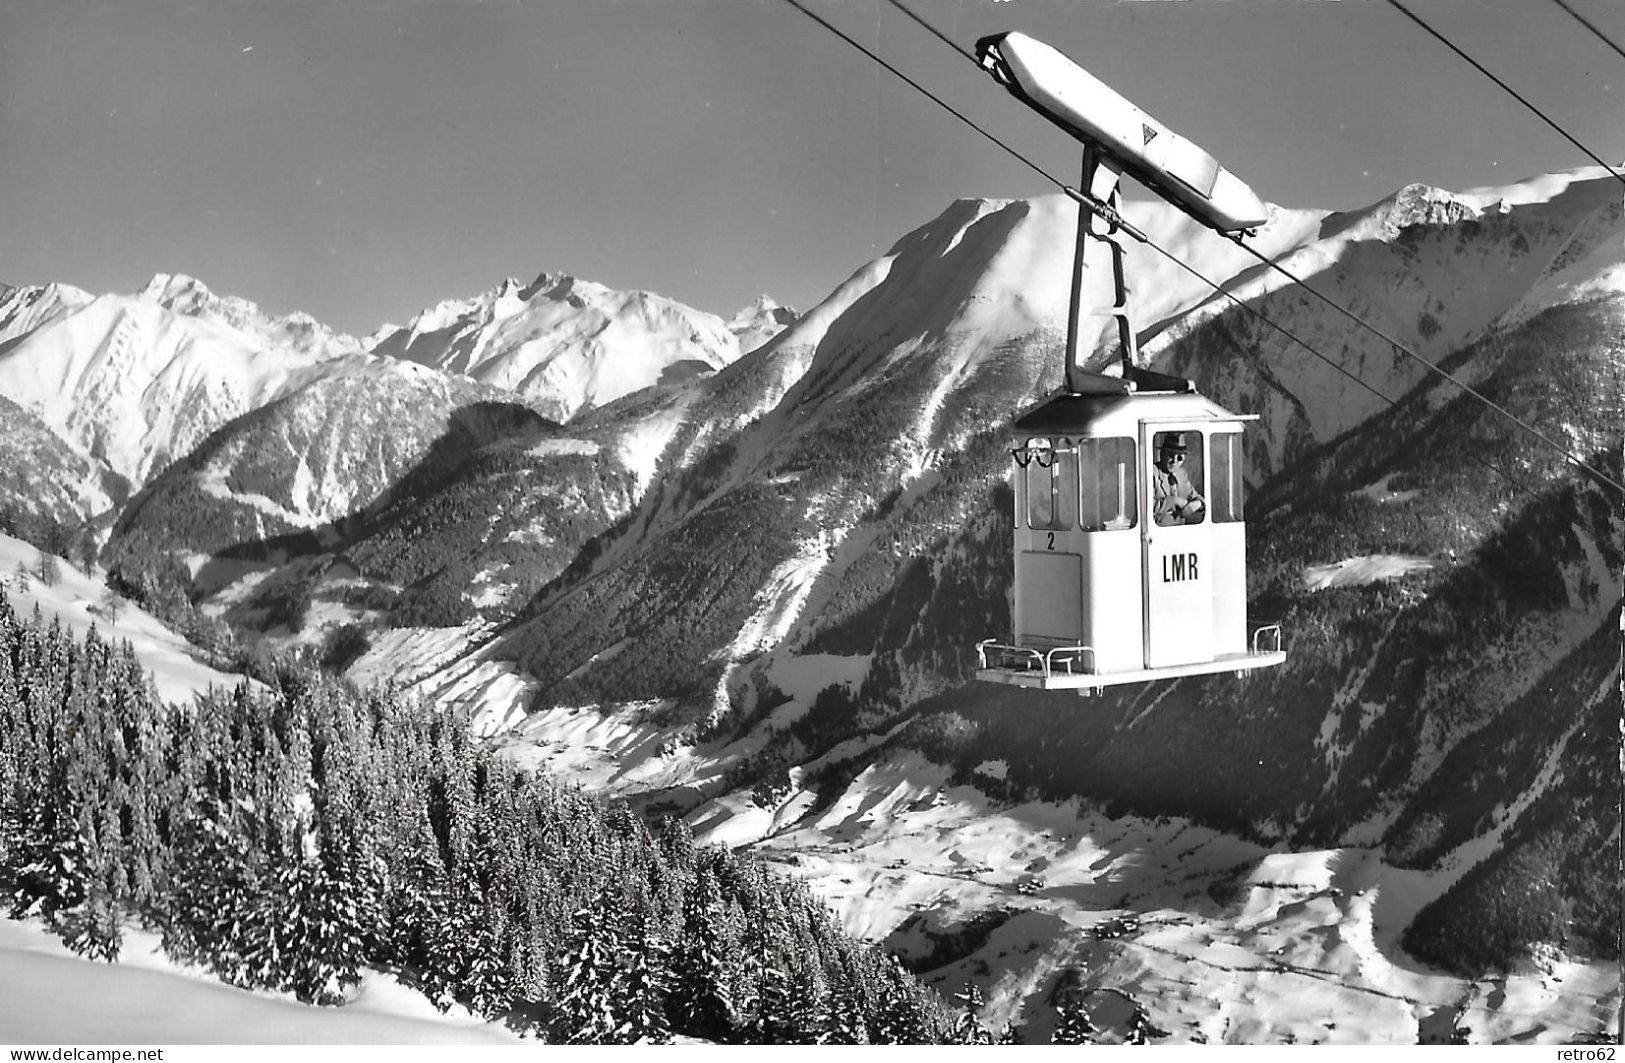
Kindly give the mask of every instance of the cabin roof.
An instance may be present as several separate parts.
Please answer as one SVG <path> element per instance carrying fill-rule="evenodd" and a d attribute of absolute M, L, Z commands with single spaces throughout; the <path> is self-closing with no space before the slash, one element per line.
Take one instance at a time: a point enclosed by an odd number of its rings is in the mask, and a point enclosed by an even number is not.
<path fill-rule="evenodd" d="M 1141 393 L 1131 394 L 1055 394 L 1016 418 L 1011 427 L 1020 435 L 1134 435 L 1141 420 L 1194 420 L 1234 421 L 1244 419 L 1203 396 L 1195 393 Z"/>

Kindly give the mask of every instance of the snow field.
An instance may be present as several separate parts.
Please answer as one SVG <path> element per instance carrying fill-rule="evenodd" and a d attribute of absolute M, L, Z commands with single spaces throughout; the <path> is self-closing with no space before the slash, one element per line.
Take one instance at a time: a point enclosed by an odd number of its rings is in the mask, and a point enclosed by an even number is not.
<path fill-rule="evenodd" d="M 28 1045 L 75 1044 L 513 1044 L 520 1038 L 504 1027 L 477 1018 L 458 1005 L 442 1016 L 422 994 L 381 971 L 368 971 L 343 1008 L 322 1008 L 305 1005 L 284 994 L 245 990 L 223 984 L 205 972 L 171 961 L 161 952 L 157 935 L 127 927 L 120 961 L 109 964 L 74 956 L 57 938 L 35 922 L 0 921 L 0 1044 Z"/>
<path fill-rule="evenodd" d="M 1379 581 L 1397 579 L 1414 572 L 1431 570 L 1437 563 L 1430 558 L 1404 555 L 1361 555 L 1333 563 L 1305 568 L 1303 580 L 1307 590 L 1318 590 L 1330 587 L 1364 585 Z"/>
<path fill-rule="evenodd" d="M 1619 965 L 1554 961 L 1541 971 L 1502 980 L 1493 993 L 1419 964 L 1400 951 L 1397 938 L 1419 909 L 1454 883 L 1475 858 L 1465 852 L 1439 872 L 1389 868 L 1372 850 L 1277 851 L 1180 821 L 1111 820 L 1078 802 L 1001 804 L 969 786 L 949 786 L 945 770 L 908 754 L 869 767 L 831 805 L 809 816 L 810 795 L 793 793 L 775 809 L 759 809 L 737 794 L 712 802 L 689 816 L 698 840 L 743 845 L 803 880 L 838 911 L 848 932 L 920 955 L 930 953 L 932 939 L 992 910 L 1013 913 L 977 949 L 927 974 L 949 996 L 971 978 L 984 988 L 990 1020 L 1028 1020 L 1030 1037 L 1046 1034 L 1053 1020 L 1045 1000 L 1063 969 L 1082 965 L 1088 985 L 1129 993 L 1176 1042 L 1415 1044 L 1419 1026 L 1461 1008 L 1475 1039 L 1555 1044 L 1620 1014 Z"/>
<path fill-rule="evenodd" d="M 404 691 L 440 705 L 453 706 L 468 713 L 475 733 L 485 738 L 521 723 L 537 685 L 511 662 L 495 660 L 489 655 L 489 627 L 481 620 L 464 626 L 445 628 L 398 628 L 372 633 L 370 647 L 345 673 L 346 678 L 362 686 L 393 682 Z M 307 629 L 318 621 L 307 621 Z"/>

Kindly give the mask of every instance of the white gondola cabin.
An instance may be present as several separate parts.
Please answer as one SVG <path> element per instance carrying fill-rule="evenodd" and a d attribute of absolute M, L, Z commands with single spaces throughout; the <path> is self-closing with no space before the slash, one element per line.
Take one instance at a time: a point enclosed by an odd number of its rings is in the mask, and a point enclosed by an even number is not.
<path fill-rule="evenodd" d="M 1098 690 L 1104 686 L 1208 673 L 1239 672 L 1283 662 L 1278 627 L 1247 630 L 1245 525 L 1243 519 L 1243 429 L 1250 416 L 1232 414 L 1194 391 L 1125 394 L 1058 394 L 1014 422 L 1014 520 L 1013 641 L 988 640 L 978 645 L 980 679 L 1046 689 Z M 1197 504 L 1176 515 L 1169 504 L 1158 506 L 1155 482 L 1159 455 L 1178 451 Z"/>
<path fill-rule="evenodd" d="M 1063 388 L 1013 423 L 1014 556 L 1013 635 L 977 643 L 978 679 L 1037 688 L 1097 692 L 1106 686 L 1229 671 L 1239 674 L 1284 662 L 1279 626 L 1247 629 L 1245 526 L 1243 520 L 1243 427 L 1254 416 L 1233 414 L 1198 393 L 1191 381 L 1150 371 L 1140 361 L 1120 233 L 1146 241 L 1120 214 L 1120 177 L 1127 172 L 1216 232 L 1233 233 L 1266 223 L 1270 214 L 1248 187 L 1195 145 L 1174 134 L 1057 51 L 1016 32 L 979 40 L 978 59 L 1002 86 L 1083 144 L 1082 189 L 1066 189 L 1079 206 Z M 1087 320 L 1105 317 L 1115 322 L 1122 366 L 1117 377 L 1085 370 Z M 1085 289 L 1095 246 L 1107 251 L 1112 301 L 1091 300 Z"/>

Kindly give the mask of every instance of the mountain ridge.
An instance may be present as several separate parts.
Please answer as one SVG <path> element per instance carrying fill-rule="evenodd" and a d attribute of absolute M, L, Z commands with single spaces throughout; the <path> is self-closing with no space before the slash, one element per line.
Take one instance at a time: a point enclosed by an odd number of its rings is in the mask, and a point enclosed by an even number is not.
<path fill-rule="evenodd" d="M 1239 686 L 1224 678 L 1184 680 L 1080 700 L 970 684 L 976 640 L 1009 631 L 1009 421 L 1059 384 L 1075 205 L 1058 195 L 1031 200 L 962 199 L 858 269 L 803 315 L 769 338 L 720 367 L 667 376 L 554 421 L 519 394 L 395 359 L 333 360 L 301 389 L 229 421 L 148 485 L 113 539 L 195 552 L 198 603 L 287 640 L 311 642 L 343 622 L 443 627 L 425 683 L 524 756 L 541 756 L 533 740 L 592 764 L 582 733 L 614 732 L 625 763 L 601 776 L 647 809 L 680 813 L 728 843 L 768 847 L 784 833 L 879 854 L 886 844 L 878 825 L 824 818 L 829 808 L 874 804 L 864 787 L 924 758 L 932 774 L 1005 800 L 1081 801 L 1111 816 L 1176 817 L 1268 849 L 1355 850 L 1437 893 L 1408 912 L 1417 951 L 1468 976 L 1535 963 L 1552 948 L 1613 962 L 1607 869 L 1594 853 L 1618 807 L 1590 769 L 1600 758 L 1618 665 L 1599 650 L 1616 620 L 1625 529 L 1606 489 L 1479 403 L 1169 208 L 1129 203 L 1128 218 L 1220 286 L 1384 393 L 1378 399 L 1156 252 L 1130 247 L 1144 351 L 1154 368 L 1190 376 L 1224 406 L 1263 415 L 1249 442 L 1250 613 L 1287 631 L 1288 664 Z M 1617 478 L 1625 413 L 1625 205 L 1601 171 L 1576 171 L 1456 194 L 1412 185 L 1358 212 L 1274 209 L 1258 243 L 1311 283 Z M 364 451 L 370 426 L 417 414 L 396 457 L 318 488 L 311 456 L 352 378 L 391 383 L 333 439 Z M 517 281 L 477 307 L 452 300 L 415 335 L 446 340 L 422 357 L 470 367 L 496 324 L 523 316 Z M 1220 918 L 1242 885 L 1213 871 L 1187 911 L 1148 893 L 1146 916 Z M 1377 554 L 1421 562 L 1369 582 L 1315 589 L 1309 571 Z M 216 537 L 186 513 L 265 514 L 260 498 L 297 518 Z M 1010 880 L 986 903 L 1036 914 L 1042 896 Z M 1104 323 L 1085 340 L 1091 368 L 1114 357 Z M 1583 818 L 1567 835 L 1550 825 L 1564 800 Z M 575 279 L 530 293 L 583 298 Z M 894 814 L 925 815 L 928 793 Z M 1132 971 L 1133 941 L 1111 955 Z M 1395 935 L 1381 957 L 1403 963 Z"/>
<path fill-rule="evenodd" d="M 761 304 L 741 312 L 736 330 L 719 318 L 648 292 L 620 292 L 570 275 L 543 273 L 526 286 L 511 278 L 495 289 L 467 300 L 448 300 L 416 316 L 406 326 L 384 326 L 368 339 L 369 351 L 465 375 L 520 394 L 553 420 L 568 421 L 584 408 L 602 405 L 648 386 L 718 370 L 741 355 L 741 336 L 754 343 L 772 331 L 773 309 Z"/>

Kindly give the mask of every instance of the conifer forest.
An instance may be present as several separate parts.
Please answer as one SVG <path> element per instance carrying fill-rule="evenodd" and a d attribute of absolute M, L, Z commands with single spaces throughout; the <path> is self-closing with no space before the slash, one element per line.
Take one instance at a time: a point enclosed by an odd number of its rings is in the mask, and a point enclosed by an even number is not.
<path fill-rule="evenodd" d="M 994 1039 L 970 1011 L 956 1012 L 882 950 L 850 939 L 805 888 L 721 847 L 698 847 L 683 822 L 670 818 L 653 831 L 630 810 L 546 779 L 480 747 L 463 720 L 383 689 L 359 691 L 306 666 L 285 665 L 271 682 L 214 691 L 186 706 L 161 703 L 130 646 L 111 644 L 94 631 L 78 642 L 55 621 L 19 617 L 0 594 L 0 895 L 11 917 L 40 917 L 82 956 L 117 959 L 125 925 L 140 924 L 160 933 L 166 952 L 242 987 L 281 990 L 312 1004 L 340 1003 L 368 965 L 394 971 L 444 1011 L 455 1002 L 551 1041 L 630 1044 L 684 1036 L 735 1043 L 986 1043 Z"/>

